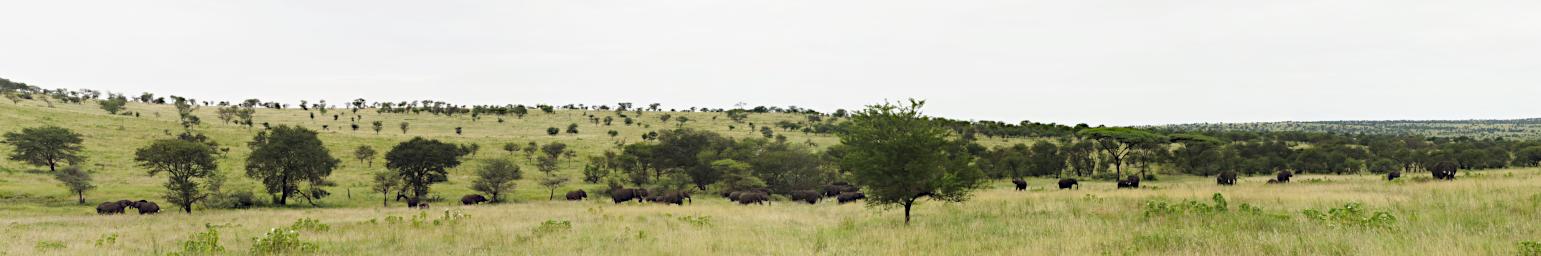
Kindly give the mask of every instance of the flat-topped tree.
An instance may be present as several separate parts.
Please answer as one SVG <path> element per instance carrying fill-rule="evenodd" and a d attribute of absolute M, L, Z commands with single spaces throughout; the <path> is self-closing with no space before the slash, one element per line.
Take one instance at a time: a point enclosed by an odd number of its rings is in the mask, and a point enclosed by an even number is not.
<path fill-rule="evenodd" d="M 48 166 L 50 173 L 57 171 L 57 166 L 62 163 L 76 164 L 85 160 L 80 154 L 82 149 L 81 144 L 83 140 L 79 134 L 65 128 L 54 126 L 42 126 L 44 127 L 26 128 L 19 132 L 10 132 L 5 134 L 2 142 L 15 147 L 8 159 L 38 166 Z"/>
<path fill-rule="evenodd" d="M 454 144 L 446 143 L 440 141 L 416 137 L 408 141 L 403 142 L 395 146 L 386 154 L 387 168 L 396 171 L 406 187 L 412 194 L 412 199 L 420 199 L 429 192 L 429 186 L 433 183 L 447 181 L 447 170 L 461 164 L 460 157 L 466 153 Z"/>
<path fill-rule="evenodd" d="M 1108 156 L 1114 165 L 1117 177 L 1122 178 L 1122 166 L 1131 152 L 1138 150 L 1143 146 L 1164 143 L 1167 138 L 1163 135 L 1135 128 L 1115 127 L 1111 128 L 1091 128 L 1079 131 L 1077 135 L 1093 140 L 1097 148 Z"/>
<path fill-rule="evenodd" d="M 865 188 L 868 205 L 889 207 L 898 206 L 903 207 L 905 212 L 905 223 L 909 224 L 911 208 L 918 199 L 928 197 L 937 201 L 958 202 L 967 200 L 972 190 L 982 186 L 985 174 L 971 164 L 973 158 L 965 150 L 965 142 L 939 121 L 923 115 L 918 108 L 923 107 L 924 101 L 911 100 L 908 105 L 898 106 L 887 103 L 869 106 L 851 117 L 851 124 L 838 135 L 846 150 L 842 165 L 850 170 L 852 181 Z"/>
<path fill-rule="evenodd" d="M 1171 158 L 1174 165 L 1186 173 L 1206 175 L 1219 174 L 1222 165 L 1221 161 L 1223 156 L 1222 147 L 1225 142 L 1217 138 L 1199 134 L 1181 133 L 1179 134 L 1172 134 L 1168 136 L 1170 142 L 1183 145 L 1178 149 L 1172 150 Z"/>

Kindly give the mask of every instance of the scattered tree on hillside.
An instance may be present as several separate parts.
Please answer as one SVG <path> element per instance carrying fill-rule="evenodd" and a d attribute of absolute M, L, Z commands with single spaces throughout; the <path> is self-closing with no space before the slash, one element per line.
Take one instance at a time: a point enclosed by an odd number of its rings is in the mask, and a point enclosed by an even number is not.
<path fill-rule="evenodd" d="M 128 101 L 126 97 L 120 94 L 110 94 L 106 99 L 98 102 L 101 108 L 111 114 L 115 115 L 124 109 Z"/>
<path fill-rule="evenodd" d="M 544 174 L 539 182 L 541 186 L 547 188 L 549 192 L 548 196 L 548 200 L 554 200 L 554 196 L 555 190 L 563 186 L 569 181 L 568 177 L 562 176 L 557 174 L 558 166 L 557 157 L 550 155 L 539 157 L 537 164 L 538 170 Z"/>
<path fill-rule="evenodd" d="M 571 123 L 571 124 L 567 126 L 566 133 L 571 134 L 575 134 L 579 133 L 578 126 L 579 125 L 575 123 Z"/>
<path fill-rule="evenodd" d="M 931 118 L 922 115 L 919 109 L 923 106 L 923 101 L 911 100 L 907 106 L 897 106 L 886 103 L 872 106 L 855 114 L 851 119 L 851 124 L 838 135 L 847 152 L 841 165 L 849 168 L 854 182 L 864 187 L 868 198 L 867 204 L 877 206 L 902 206 L 905 212 L 905 224 L 909 223 L 911 208 L 918 199 L 928 197 L 934 200 L 956 202 L 966 201 L 971 191 L 981 186 L 984 174 L 969 164 L 971 158 L 963 149 L 963 142 L 954 138 L 950 130 Z"/>
<path fill-rule="evenodd" d="M 409 123 L 407 122 L 401 122 L 399 125 L 399 127 L 403 134 L 407 134 L 407 133 L 409 129 Z"/>
<path fill-rule="evenodd" d="M 401 185 L 402 178 L 397 173 L 389 171 L 381 171 L 373 173 L 372 178 L 373 183 L 371 188 L 372 192 L 377 192 L 382 194 L 382 206 L 389 206 L 391 192 L 398 191 Z"/>
<path fill-rule="evenodd" d="M 372 130 L 378 134 L 379 133 L 383 130 L 383 122 L 381 121 L 372 121 L 371 126 Z"/>
<path fill-rule="evenodd" d="M 502 149 L 506 151 L 511 155 L 512 155 L 520 150 L 520 148 L 519 144 L 511 142 L 508 142 L 503 145 Z"/>
<path fill-rule="evenodd" d="M 477 170 L 477 177 L 472 184 L 472 189 L 490 195 L 490 200 L 495 203 L 502 202 L 502 194 L 512 191 L 515 185 L 514 181 L 522 178 L 522 173 L 519 166 L 506 159 L 490 159 L 484 161 L 482 167 Z"/>
<path fill-rule="evenodd" d="M 374 157 L 378 152 L 369 145 L 362 145 L 355 149 L 354 154 L 355 158 L 362 163 L 367 163 L 369 167 L 372 167 L 372 164 Z"/>
<path fill-rule="evenodd" d="M 395 146 L 386 154 L 387 168 L 395 170 L 414 199 L 421 199 L 429 193 L 430 184 L 447 181 L 447 170 L 461 164 L 460 157 L 465 153 L 455 145 L 439 141 L 416 137 L 408 141 L 403 142 Z"/>
<path fill-rule="evenodd" d="M 84 193 L 89 190 L 97 188 L 92 182 L 91 174 L 76 166 L 69 166 L 58 172 L 54 173 L 54 178 L 59 181 L 72 193 L 77 195 L 78 204 L 85 204 Z"/>
<path fill-rule="evenodd" d="M 161 173 L 167 173 L 168 180 L 165 186 L 168 190 L 165 197 L 169 202 L 180 207 L 185 212 L 191 214 L 193 205 L 207 197 L 200 190 L 199 180 L 213 175 L 218 168 L 214 155 L 215 151 L 203 143 L 179 139 L 162 139 L 137 150 L 135 159 L 141 167 L 149 169 L 149 175 L 154 176 Z"/>
<path fill-rule="evenodd" d="M 560 133 L 561 130 L 559 128 L 553 127 L 548 127 L 546 131 L 548 135 L 554 136 Z"/>
<path fill-rule="evenodd" d="M 10 160 L 23 162 L 31 165 L 48 167 L 50 172 L 56 172 L 58 164 L 65 163 L 73 165 L 83 161 L 84 157 L 80 155 L 82 148 L 81 144 L 83 140 L 79 134 L 65 128 L 54 126 L 42 126 L 44 127 L 26 128 L 19 132 L 9 132 L 4 135 L 4 140 L 0 142 L 11 145 L 14 149 L 9 157 Z"/>
<path fill-rule="evenodd" d="M 315 186 L 329 184 L 327 178 L 340 161 L 332 157 L 315 132 L 301 127 L 279 125 L 273 129 L 259 132 L 248 145 L 252 151 L 246 162 L 246 175 L 261 182 L 270 195 L 275 194 L 274 203 L 278 205 L 287 205 L 287 198 L 297 194 L 303 194 L 308 198 L 318 199 L 327 194 Z M 311 188 L 307 192 L 300 189 L 301 183 L 308 183 Z"/>

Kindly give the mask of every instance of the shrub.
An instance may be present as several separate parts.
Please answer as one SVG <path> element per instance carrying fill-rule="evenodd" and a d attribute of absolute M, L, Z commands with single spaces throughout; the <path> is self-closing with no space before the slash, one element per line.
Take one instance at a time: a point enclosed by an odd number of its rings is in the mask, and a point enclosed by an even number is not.
<path fill-rule="evenodd" d="M 320 247 L 314 243 L 301 241 L 299 232 L 293 229 L 287 228 L 276 228 L 269 231 L 261 237 L 254 238 L 254 242 L 251 251 L 254 254 L 266 255 L 275 254 L 282 254 L 298 252 L 314 252 Z"/>
<path fill-rule="evenodd" d="M 180 242 L 181 251 L 172 253 L 169 255 L 205 255 L 220 254 L 224 252 L 225 248 L 219 245 L 219 234 L 213 225 L 206 224 L 206 231 L 192 234 L 188 240 Z"/>
<path fill-rule="evenodd" d="M 288 228 L 294 230 L 312 231 L 315 232 L 325 231 L 329 230 L 329 225 L 322 223 L 316 219 L 306 218 L 301 218 Z"/>
<path fill-rule="evenodd" d="M 572 227 L 569 221 L 548 220 L 542 223 L 538 226 L 533 229 L 532 233 L 537 236 L 541 236 L 554 233 L 569 231 Z"/>
<path fill-rule="evenodd" d="M 1358 203 L 1349 203 L 1341 207 L 1328 209 L 1325 213 L 1314 209 L 1308 209 L 1301 212 L 1306 218 L 1322 222 L 1333 227 L 1357 227 L 1380 228 L 1390 228 L 1396 221 L 1396 217 L 1387 212 L 1381 211 L 1375 212 L 1369 215 L 1362 205 Z"/>
<path fill-rule="evenodd" d="M 96 240 L 95 241 L 95 246 L 100 247 L 115 245 L 117 239 L 119 235 L 115 233 L 110 233 L 112 234 L 107 234 Z"/>
<path fill-rule="evenodd" d="M 1147 202 L 1144 208 L 1144 217 L 1180 215 L 1191 214 L 1209 214 L 1225 212 L 1229 210 L 1227 201 L 1221 193 L 1216 193 L 1211 198 L 1212 204 L 1207 204 L 1195 201 L 1189 200 L 1179 203 L 1169 203 L 1165 201 L 1156 200 Z M 1249 205 L 1243 205 L 1246 207 L 1252 207 Z"/>
<path fill-rule="evenodd" d="M 1533 241 L 1523 241 L 1519 243 L 1518 255 L 1527 256 L 1541 256 L 1541 243 Z"/>

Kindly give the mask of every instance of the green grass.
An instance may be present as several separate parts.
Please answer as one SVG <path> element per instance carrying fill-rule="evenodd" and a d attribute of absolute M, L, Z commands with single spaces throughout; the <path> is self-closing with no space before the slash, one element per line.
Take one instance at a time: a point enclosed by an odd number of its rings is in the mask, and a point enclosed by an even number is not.
<path fill-rule="evenodd" d="M 481 142 L 483 149 L 475 158 L 513 157 L 533 173 L 522 153 L 510 156 L 499 148 L 503 142 L 565 142 L 577 148 L 580 156 L 597 154 L 623 140 L 636 143 L 641 132 L 675 126 L 660 124 L 654 112 L 639 118 L 653 127 L 599 126 L 581 121 L 579 110 L 550 115 L 537 113 L 500 124 L 490 117 L 474 123 L 463 117 L 364 114 L 364 121 L 385 120 L 385 132 L 336 130 L 323 132 L 322 139 L 346 164 L 332 176 L 341 184 L 319 209 L 300 204 L 291 207 L 238 210 L 201 209 L 193 214 L 96 216 L 90 206 L 80 206 L 55 180 L 31 167 L 8 161 L 0 164 L 0 255 L 161 255 L 182 250 L 182 242 L 213 227 L 226 254 L 250 254 L 258 238 L 269 238 L 275 228 L 298 228 L 300 244 L 315 244 L 316 254 L 331 255 L 681 255 L 1088 255 L 1513 255 L 1526 250 L 1522 243 L 1541 239 L 1541 170 L 1517 169 L 1464 172 L 1455 182 L 1385 181 L 1378 176 L 1297 176 L 1295 184 L 1263 185 L 1267 177 L 1246 177 L 1233 187 L 1218 187 L 1210 177 L 1164 176 L 1139 190 L 1115 190 L 1110 182 L 1087 181 L 1081 190 L 1049 190 L 1050 179 L 1029 179 L 1030 191 L 1014 192 L 1007 181 L 995 181 L 967 202 L 947 204 L 925 201 L 916 207 L 914 224 L 905 226 L 898 211 L 826 202 L 810 205 L 779 201 L 767 206 L 742 206 L 706 195 L 685 206 L 546 201 L 546 191 L 522 180 L 511 204 L 471 206 L 438 203 L 430 210 L 379 207 L 380 196 L 367 193 L 366 172 L 381 169 L 379 159 L 372 169 L 351 159 L 351 148 L 369 144 L 381 150 L 415 135 L 462 143 Z M 164 177 L 148 177 L 130 161 L 132 150 L 178 130 L 171 107 L 131 104 L 129 109 L 145 113 L 139 118 L 106 115 L 92 105 L 57 104 L 52 109 L 35 100 L 19 106 L 0 101 L 0 132 L 45 124 L 68 127 L 86 135 L 87 169 L 95 171 L 100 189 L 87 194 L 90 202 L 140 198 L 158 200 Z M 240 169 L 253 130 L 218 123 L 207 107 L 199 112 L 207 122 L 200 129 L 232 149 L 220 168 L 232 178 L 227 188 L 260 189 Z M 1396 219 L 1385 226 L 1336 225 L 1307 217 L 1302 211 L 1336 208 L 1359 202 L 1368 213 L 1385 212 Z M 1188 201 L 1208 204 L 1215 193 L 1221 193 L 1230 205 L 1227 211 L 1146 214 L 1152 201 L 1180 205 Z M 311 121 L 302 110 L 258 110 L 258 123 L 347 126 L 347 121 Z M 711 119 L 714 113 L 671 113 L 696 120 L 684 126 L 717 131 L 735 137 L 760 136 L 743 125 L 728 132 L 726 118 Z M 474 163 L 452 170 L 451 182 L 434 186 L 435 193 L 452 199 L 466 193 Z M 579 121 L 582 134 L 546 136 L 543 129 Z M 834 137 L 786 132 L 791 141 L 811 141 L 824 147 L 837 141 Z M 767 114 L 750 117 L 757 124 L 803 119 L 796 115 Z M 412 130 L 404 136 L 394 126 L 401 120 L 412 120 Z M 563 172 L 576 177 L 580 163 L 565 164 Z M 455 126 L 467 127 L 465 136 L 453 135 Z M 992 139 L 987 146 L 1021 141 Z M 612 128 L 622 133 L 615 139 L 603 133 Z M 1241 211 L 1242 203 L 1262 210 Z"/>

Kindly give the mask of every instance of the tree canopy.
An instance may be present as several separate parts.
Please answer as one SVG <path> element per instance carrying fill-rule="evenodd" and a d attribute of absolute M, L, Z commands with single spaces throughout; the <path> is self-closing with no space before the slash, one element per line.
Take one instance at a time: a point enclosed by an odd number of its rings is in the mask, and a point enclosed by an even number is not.
<path fill-rule="evenodd" d="M 319 191 L 316 185 L 323 185 L 328 183 L 326 179 L 341 161 L 333 157 L 317 136 L 316 132 L 300 127 L 281 125 L 269 130 L 259 132 L 248 145 L 252 150 L 246 161 L 246 175 L 262 182 L 268 193 L 277 195 L 274 199 L 274 203 L 286 206 L 288 198 L 297 193 L 302 193 L 311 198 L 318 198 L 326 193 Z M 303 182 L 312 185 L 310 189 L 302 191 L 299 185 Z"/>
<path fill-rule="evenodd" d="M 25 162 L 32 165 L 48 167 L 50 172 L 56 172 L 58 165 L 62 163 L 75 164 L 83 161 L 84 157 L 80 155 L 82 148 L 81 144 L 83 140 L 79 134 L 62 127 L 52 126 L 42 126 L 44 127 L 25 128 L 20 132 L 10 132 L 5 134 L 3 143 L 12 145 L 15 149 L 8 158 L 12 160 Z"/>
<path fill-rule="evenodd" d="M 900 206 L 904 208 L 906 225 L 910 220 L 910 211 L 916 200 L 927 197 L 941 201 L 961 202 L 968 199 L 971 191 L 981 186 L 985 175 L 970 163 L 970 156 L 963 149 L 964 143 L 953 135 L 950 130 L 931 118 L 922 115 L 920 108 L 924 105 L 923 101 L 911 100 L 908 105 L 894 105 L 887 103 L 869 106 L 851 117 L 851 124 L 839 134 L 840 140 L 845 146 L 845 156 L 842 165 L 850 170 L 855 183 L 865 188 L 868 197 L 867 204 L 884 207 Z"/>

